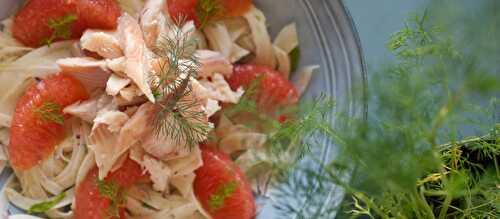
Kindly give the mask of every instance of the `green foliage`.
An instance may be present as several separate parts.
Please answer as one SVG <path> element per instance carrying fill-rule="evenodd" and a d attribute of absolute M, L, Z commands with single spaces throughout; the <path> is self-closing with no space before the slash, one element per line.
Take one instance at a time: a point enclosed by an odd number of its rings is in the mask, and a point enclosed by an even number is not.
<path fill-rule="evenodd" d="M 498 24 L 500 4 L 490 1 L 477 9 L 481 17 L 462 14 L 442 27 L 443 21 L 437 22 L 437 17 L 446 16 L 439 14 L 439 6 L 422 14 L 412 16 L 404 28 L 392 36 L 388 46 L 397 56 L 398 60 L 372 75 L 369 90 L 370 113 L 366 121 L 338 116 L 337 123 L 346 124 L 348 128 L 338 129 L 322 133 L 340 148 L 340 154 L 335 161 L 324 163 L 315 155 L 310 155 L 311 159 L 318 162 L 319 166 L 306 163 L 297 167 L 277 194 L 284 200 L 276 203 L 284 218 L 329 218 L 340 209 L 329 201 L 330 193 L 335 186 L 341 186 L 352 199 L 352 204 L 345 211 L 354 218 L 364 215 L 373 218 L 496 218 L 500 215 L 498 198 L 500 177 L 498 163 L 498 109 L 495 103 L 500 91 L 500 79 L 496 62 L 492 62 L 492 56 L 499 58 L 498 54 L 491 53 L 491 49 L 478 50 L 472 45 L 483 44 L 483 36 L 498 36 L 498 30 L 491 25 Z M 465 129 L 475 129 L 486 134 L 485 126 L 495 127 L 488 136 L 468 138 Z M 487 37 L 491 47 L 498 48 L 498 40 Z M 458 31 L 464 36 L 459 39 L 451 37 Z M 477 28 L 480 22 L 490 29 Z M 491 110 L 484 110 L 489 99 Z M 354 172 L 352 182 L 346 176 Z M 470 126 L 469 121 L 480 121 Z M 466 26 L 457 27 L 458 23 Z M 466 44 L 462 39 L 469 39 Z"/>
<path fill-rule="evenodd" d="M 263 112 L 259 109 L 256 101 L 258 90 L 262 80 L 262 76 L 259 76 L 245 88 L 245 93 L 237 104 L 225 107 L 222 112 L 227 117 L 250 128 L 267 134 L 267 139 L 264 148 L 265 153 L 258 153 L 256 154 L 263 163 L 271 165 L 272 171 L 277 178 L 286 176 L 289 169 L 296 164 L 310 151 L 311 142 L 307 139 L 322 132 L 333 134 L 328 118 L 335 106 L 335 101 L 323 95 L 317 97 L 310 101 L 304 101 L 297 106 L 278 107 L 274 112 Z M 239 121 L 241 115 L 243 115 L 243 121 Z M 249 122 L 247 118 L 252 118 Z"/>
<path fill-rule="evenodd" d="M 78 18 L 75 14 L 69 14 L 58 18 L 49 18 L 47 25 L 52 30 L 52 34 L 48 39 L 44 39 L 42 43 L 47 45 L 50 46 L 54 40 L 61 39 L 68 39 L 70 38 L 72 33 L 71 32 L 72 25 L 76 22 Z"/>
<path fill-rule="evenodd" d="M 299 108 L 296 115 L 294 117 L 288 118 L 282 123 L 277 123 L 276 126 L 275 131 L 270 133 L 266 145 L 269 151 L 273 154 L 284 154 L 290 151 L 291 147 L 296 146 L 297 157 L 300 158 L 304 156 L 304 154 L 308 152 L 310 147 L 309 142 L 306 138 L 318 132 L 333 133 L 327 119 L 329 113 L 331 113 L 335 105 L 334 101 L 324 96 L 321 96 L 309 103 L 303 103 Z"/>
<path fill-rule="evenodd" d="M 310 153 L 312 145 L 317 142 L 312 140 L 323 133 L 334 134 L 329 124 L 328 116 L 332 111 L 335 105 L 335 102 L 323 95 L 312 100 L 303 102 L 296 108 L 293 107 L 287 114 L 285 121 L 279 122 L 275 117 L 271 117 L 262 113 L 258 113 L 258 115 L 253 117 L 257 120 L 260 125 L 264 124 L 267 136 L 267 139 L 264 148 L 263 153 L 256 153 L 257 159 L 270 166 L 275 181 L 279 182 L 287 178 L 289 172 L 294 166 L 298 165 L 304 156 Z"/>
<path fill-rule="evenodd" d="M 52 208 L 62 201 L 66 196 L 66 193 L 62 192 L 64 193 L 61 193 L 50 200 L 45 202 L 38 203 L 31 206 L 28 210 L 28 214 L 40 213 L 44 213 Z"/>
<path fill-rule="evenodd" d="M 246 173 L 249 178 L 258 176 L 265 172 L 273 175 L 273 183 L 280 183 L 288 178 L 289 171 L 299 164 L 303 157 L 310 152 L 316 136 L 325 133 L 334 134 L 329 122 L 329 116 L 333 112 L 335 105 L 335 101 L 323 95 L 307 101 L 302 101 L 298 106 L 288 105 L 284 109 L 279 107 L 274 112 L 264 112 L 259 109 L 256 101 L 256 97 L 262 78 L 259 76 L 248 85 L 245 89 L 245 93 L 238 103 L 224 108 L 222 112 L 227 118 L 238 124 L 242 124 L 251 129 L 267 135 L 267 139 L 262 149 L 252 149 L 246 153 L 252 153 L 255 159 L 254 164 Z M 251 121 L 247 120 L 251 117 Z"/>
<path fill-rule="evenodd" d="M 64 117 L 62 113 L 62 109 L 61 105 L 58 104 L 53 102 L 48 101 L 44 101 L 42 105 L 33 109 L 32 112 L 41 119 L 46 122 L 51 122 L 56 123 L 62 125 L 64 124 Z"/>
<path fill-rule="evenodd" d="M 258 114 L 260 113 L 258 109 L 257 108 L 257 104 L 255 100 L 259 86 L 260 86 L 262 80 L 262 76 L 260 74 L 256 79 L 251 81 L 251 82 L 248 86 L 244 88 L 245 91 L 243 95 L 240 99 L 236 104 L 224 109 L 223 112 L 225 116 L 230 117 L 236 116 L 239 113 L 249 113 Z"/>

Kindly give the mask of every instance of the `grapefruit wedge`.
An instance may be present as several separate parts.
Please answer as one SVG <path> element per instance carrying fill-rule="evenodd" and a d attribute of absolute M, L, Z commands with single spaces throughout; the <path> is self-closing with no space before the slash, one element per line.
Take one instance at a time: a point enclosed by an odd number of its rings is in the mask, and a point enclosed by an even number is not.
<path fill-rule="evenodd" d="M 254 218 L 256 211 L 255 201 L 249 184 L 244 175 L 237 165 L 232 161 L 228 155 L 215 149 L 206 146 L 202 146 L 202 150 L 203 166 L 195 171 L 196 177 L 194 183 L 194 191 L 197 198 L 207 212 L 215 219 L 250 219 Z"/>
<path fill-rule="evenodd" d="M 56 74 L 37 82 L 29 88 L 17 103 L 11 124 L 10 143 L 8 150 L 11 164 L 14 169 L 19 170 L 28 170 L 42 161 L 54 151 L 56 145 L 62 141 L 65 137 L 64 124 L 64 120 L 69 117 L 61 112 L 63 108 L 75 102 L 87 99 L 89 96 L 83 85 L 76 79 L 70 76 L 63 74 Z"/>

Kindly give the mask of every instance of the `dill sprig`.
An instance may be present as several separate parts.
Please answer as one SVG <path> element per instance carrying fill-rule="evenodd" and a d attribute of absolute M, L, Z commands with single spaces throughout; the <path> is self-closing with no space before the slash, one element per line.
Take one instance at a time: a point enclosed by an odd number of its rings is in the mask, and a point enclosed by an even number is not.
<path fill-rule="evenodd" d="M 254 153 L 259 161 L 266 164 L 270 164 L 274 178 L 278 181 L 287 175 L 288 171 L 301 160 L 304 156 L 310 152 L 311 144 L 311 140 L 316 136 L 325 133 L 334 134 L 333 130 L 330 125 L 329 115 L 333 113 L 335 106 L 335 101 L 323 94 L 322 94 L 310 101 L 303 101 L 298 105 L 289 105 L 277 108 L 274 112 L 264 112 L 259 109 L 256 101 L 259 88 L 263 79 L 261 75 L 251 81 L 249 85 L 245 87 L 245 92 L 238 103 L 224 108 L 222 112 L 226 117 L 239 124 L 242 124 L 249 128 L 267 134 L 267 139 L 264 147 L 265 153 L 260 153 L 260 149 L 256 151 L 251 151 L 248 153 Z"/>
<path fill-rule="evenodd" d="M 272 165 L 274 179 L 279 182 L 284 178 L 286 178 L 291 168 L 298 164 L 307 154 L 311 152 L 312 144 L 315 144 L 318 137 L 324 134 L 335 135 L 330 123 L 328 117 L 333 111 L 335 106 L 335 102 L 323 94 L 310 102 L 303 102 L 296 111 L 296 115 L 292 116 L 282 123 L 274 121 L 275 130 L 268 134 L 268 138 L 265 144 L 266 156 L 261 159 Z"/>
<path fill-rule="evenodd" d="M 47 45 L 50 46 L 55 40 L 60 39 L 68 39 L 70 38 L 72 33 L 71 31 L 72 25 L 76 22 L 78 18 L 76 15 L 72 14 L 67 14 L 69 15 L 65 15 L 58 18 L 49 18 L 47 25 L 52 30 L 52 34 L 49 38 L 45 39 L 44 39 L 42 43 Z"/>
<path fill-rule="evenodd" d="M 46 101 L 42 103 L 42 105 L 33 109 L 33 113 L 36 115 L 45 122 L 51 122 L 56 123 L 62 125 L 64 124 L 64 117 L 62 113 L 62 106 L 54 102 L 48 101 Z"/>
<path fill-rule="evenodd" d="M 224 10 L 224 7 L 220 0 L 199 0 L 198 2 L 197 0 L 196 9 L 195 7 L 197 18 L 199 19 L 200 23 L 200 28 L 203 29 L 204 27 L 222 14 Z"/>
<path fill-rule="evenodd" d="M 271 133 L 267 142 L 273 153 L 280 153 L 289 150 L 290 145 L 295 145 L 299 144 L 306 138 L 316 131 L 320 131 L 330 133 L 332 132 L 330 123 L 327 118 L 328 114 L 332 113 L 336 103 L 331 99 L 326 97 L 324 94 L 309 103 L 303 103 L 298 113 L 297 118 L 290 118 L 282 123 L 280 123 L 275 132 Z M 303 151 L 301 152 L 308 151 L 307 147 L 301 150 Z M 301 157 L 304 153 L 300 153 Z"/>
<path fill-rule="evenodd" d="M 104 214 L 106 218 L 112 218 L 119 217 L 120 213 L 120 208 L 124 205 L 125 199 L 124 192 L 120 185 L 117 183 L 113 181 L 108 182 L 108 181 L 97 179 L 97 185 L 99 192 L 101 196 L 110 200 L 110 203 L 108 208 Z"/>
<path fill-rule="evenodd" d="M 153 86 L 153 92 L 157 100 L 156 105 L 158 109 L 154 123 L 155 133 L 159 136 L 167 136 L 174 140 L 178 144 L 186 144 L 190 147 L 197 145 L 204 137 L 208 135 L 210 128 L 206 120 L 206 116 L 198 100 L 192 97 L 192 88 L 190 82 L 191 79 L 196 77 L 200 64 L 198 58 L 195 54 L 197 44 L 196 39 L 192 37 L 194 29 L 186 29 L 190 27 L 186 23 L 186 19 L 181 17 L 177 19 L 170 27 L 171 32 L 161 35 L 157 44 L 153 51 L 160 60 L 160 71 L 154 74 L 152 82 Z"/>
<path fill-rule="evenodd" d="M 257 77 L 248 87 L 245 94 L 236 105 L 226 108 L 222 111 L 225 115 L 239 123 L 238 118 L 238 114 L 244 114 L 242 123 L 251 129 L 266 133 L 267 137 L 263 150 L 261 149 L 252 150 L 246 153 L 253 153 L 256 159 L 255 162 L 267 165 L 272 169 L 265 169 L 272 172 L 274 181 L 279 182 L 286 177 L 290 170 L 301 161 L 306 154 L 310 153 L 312 144 L 318 136 L 327 133 L 331 135 L 335 135 L 330 125 L 329 115 L 334 111 L 335 105 L 335 101 L 325 95 L 321 95 L 310 101 L 304 101 L 297 106 L 287 106 L 286 111 L 280 110 L 271 114 L 281 115 L 287 118 L 282 122 L 268 112 L 262 112 L 258 110 L 255 95 L 260 82 Z M 253 121 L 247 121 L 249 117 Z"/>
<path fill-rule="evenodd" d="M 263 77 L 262 75 L 258 75 L 255 79 L 251 81 L 249 85 L 245 87 L 245 91 L 243 95 L 240 99 L 236 104 L 229 107 L 226 107 L 223 112 L 227 117 L 232 117 L 238 114 L 239 113 L 260 113 L 257 108 L 256 98 L 258 87 L 259 89 Z"/>
<path fill-rule="evenodd" d="M 179 99 L 176 103 L 174 107 L 169 109 L 169 106 L 173 105 L 171 100 L 175 98 L 175 97 L 167 101 L 165 105 L 160 106 L 164 108 L 158 113 L 157 118 L 168 118 L 166 119 L 160 119 L 156 120 L 156 132 L 159 133 L 165 134 L 173 139 L 179 144 L 184 143 L 191 147 L 197 145 L 202 139 L 208 135 L 210 128 L 207 124 L 207 120 L 206 115 L 197 99 Z M 185 91 L 184 95 L 188 95 L 192 91 L 189 89 Z"/>
<path fill-rule="evenodd" d="M 349 181 L 348 175 L 351 170 L 348 166 L 333 161 L 325 164 L 314 155 L 309 154 L 307 158 L 318 162 L 320 166 L 309 163 L 297 167 L 288 177 L 275 193 L 278 202 L 275 206 L 281 214 L 282 218 L 309 218 L 314 219 L 331 218 L 338 213 L 345 213 L 352 218 L 364 216 L 371 218 L 466 218 L 497 218 L 500 213 L 498 206 L 500 199 L 500 192 L 498 188 L 500 180 L 500 168 L 498 164 L 498 158 L 500 154 L 500 145 L 499 139 L 500 124 L 494 129 L 497 134 L 468 139 L 461 142 L 443 144 L 439 156 L 445 168 L 445 172 L 438 170 L 429 172 L 415 182 L 416 187 L 396 191 L 388 189 L 378 195 L 361 189 Z M 330 192 L 337 186 L 341 186 L 346 193 L 350 195 L 350 202 L 345 206 L 330 205 L 327 201 L 332 194 Z M 387 179 L 387 184 L 380 185 L 390 186 L 392 179 Z"/>
<path fill-rule="evenodd" d="M 220 185 L 220 187 L 214 193 L 210 195 L 208 202 L 209 207 L 213 210 L 217 210 L 223 207 L 224 205 L 225 200 L 231 196 L 236 190 L 238 186 L 238 185 L 235 181 L 231 181 Z"/>

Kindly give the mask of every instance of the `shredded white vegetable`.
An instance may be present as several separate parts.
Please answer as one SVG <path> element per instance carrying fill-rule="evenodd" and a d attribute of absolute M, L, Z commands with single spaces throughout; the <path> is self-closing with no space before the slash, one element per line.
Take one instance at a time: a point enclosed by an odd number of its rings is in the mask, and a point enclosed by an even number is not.
<path fill-rule="evenodd" d="M 10 177 L 6 183 L 5 190 L 5 194 L 11 203 L 22 209 L 26 210 L 35 204 L 48 201 L 63 192 L 65 193 L 65 198 L 45 213 L 52 218 L 58 218 L 70 216 L 72 213 L 62 209 L 72 204 L 74 193 L 73 187 L 76 182 L 76 172 L 80 162 L 85 152 L 84 145 L 80 145 L 76 143 L 68 150 L 72 155 L 69 164 L 65 164 L 66 167 L 53 177 L 50 171 L 45 171 L 37 166 L 27 171 L 20 171 Z M 51 157 L 44 162 L 44 168 L 50 168 L 52 159 L 56 159 L 58 158 Z"/>
<path fill-rule="evenodd" d="M 299 45 L 298 35 L 297 32 L 296 25 L 297 24 L 293 23 L 284 27 L 275 38 L 274 45 L 282 50 L 286 53 L 288 54 Z"/>
<path fill-rule="evenodd" d="M 274 52 L 276 56 L 277 60 L 278 68 L 279 72 L 283 74 L 284 78 L 286 78 L 288 79 L 290 74 L 291 68 L 291 64 L 290 59 L 288 53 L 287 53 L 280 48 L 276 46 L 274 46 Z"/>
<path fill-rule="evenodd" d="M 249 51 L 254 54 L 256 53 L 256 46 L 254 42 L 251 34 L 246 34 L 242 36 L 235 42 L 244 49 Z"/>
<path fill-rule="evenodd" d="M 2 21 L 1 24 L 3 26 L 3 30 L 0 33 L 0 69 L 7 65 L 11 62 L 24 55 L 32 50 L 32 48 L 24 46 L 12 37 L 11 29 L 12 23 L 12 18 L 9 18 Z"/>
<path fill-rule="evenodd" d="M 42 219 L 42 218 L 30 215 L 22 214 L 18 214 L 14 215 L 10 215 L 9 214 L 8 219 Z"/>
<path fill-rule="evenodd" d="M 77 119 L 72 120 L 71 136 L 56 147 L 56 151 L 62 151 L 54 153 L 40 165 L 36 166 L 29 170 L 23 171 L 16 171 L 9 179 L 6 183 L 5 189 L 5 193 L 10 202 L 20 208 L 25 210 L 29 209 L 32 205 L 50 200 L 64 192 L 66 197 L 45 213 L 52 218 L 59 218 L 72 216 L 72 212 L 68 212 L 64 207 L 71 205 L 74 197 L 74 187 L 76 183 L 77 173 L 87 153 L 85 145 L 85 138 L 76 138 L 85 134 L 86 125 Z M 70 158 L 65 158 L 63 154 L 68 154 Z"/>
<path fill-rule="evenodd" d="M 244 16 L 248 23 L 250 27 L 253 40 L 255 47 L 255 64 L 265 65 L 275 69 L 276 61 L 270 37 L 267 28 L 266 23 L 266 19 L 262 11 L 253 6 Z"/>
<path fill-rule="evenodd" d="M 11 28 L 12 28 L 12 24 L 13 22 L 12 17 L 10 17 L 0 22 L 3 27 L 3 29 L 4 30 L 0 31 L 0 47 L 22 47 L 22 44 L 12 37 Z"/>
<path fill-rule="evenodd" d="M 220 139 L 218 145 L 218 147 L 227 154 L 231 154 L 235 152 L 239 152 L 244 151 L 248 149 L 257 149 L 262 147 L 265 143 L 267 139 L 267 135 L 253 131 L 243 125 L 238 125 L 234 124 L 226 117 L 223 114 L 220 118 L 219 124 L 216 130 L 216 134 Z"/>
<path fill-rule="evenodd" d="M 19 208 L 24 210 L 28 210 L 32 205 L 52 200 L 48 198 L 42 199 L 37 199 L 29 198 L 23 195 L 10 187 L 14 186 L 13 177 L 12 177 L 8 179 L 8 184 L 5 190 L 5 194 L 10 201 Z M 70 189 L 70 190 L 65 191 L 65 198 L 61 201 L 59 202 L 53 207 L 50 209 L 56 209 L 61 208 L 67 206 L 71 204 L 74 197 L 74 189 Z"/>
<path fill-rule="evenodd" d="M 7 161 L 8 161 L 6 150 L 7 150 L 8 140 L 8 136 L 6 136 L 8 132 L 8 130 L 6 129 L 0 129 L 0 174 L 4 172 L 3 171 L 7 165 Z"/>
<path fill-rule="evenodd" d="M 250 34 L 250 29 L 247 23 L 243 17 L 236 17 L 236 18 L 224 20 L 224 23 L 227 28 L 230 35 L 232 41 L 235 41 L 245 34 Z"/>
<path fill-rule="evenodd" d="M 238 45 L 239 44 L 233 43 L 231 49 L 230 57 L 229 58 L 232 63 L 235 63 L 242 59 L 250 54 L 250 51 L 247 50 Z"/>
<path fill-rule="evenodd" d="M 299 96 L 302 96 L 308 87 L 315 71 L 321 67 L 317 65 L 313 65 L 311 66 L 307 66 L 299 70 L 297 78 L 293 82 L 299 94 Z"/>
<path fill-rule="evenodd" d="M 0 127 L 10 127 L 11 122 L 12 118 L 12 116 L 7 114 L 3 113 L 0 112 Z"/>

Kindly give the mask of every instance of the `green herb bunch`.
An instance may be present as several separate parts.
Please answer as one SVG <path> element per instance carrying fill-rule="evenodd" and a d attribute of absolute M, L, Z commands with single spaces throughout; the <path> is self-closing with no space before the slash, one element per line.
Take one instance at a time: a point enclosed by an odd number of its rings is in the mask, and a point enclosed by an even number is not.
<path fill-rule="evenodd" d="M 480 1 L 472 14 L 471 10 L 445 12 L 441 8 L 460 8 L 455 1 L 441 1 L 422 14 L 411 16 L 403 29 L 391 36 L 388 47 L 396 56 L 398 60 L 372 75 L 368 94 L 369 114 L 367 120 L 346 117 L 340 113 L 336 121 L 343 126 L 321 134 L 339 147 L 337 159 L 327 163 L 315 155 L 308 156 L 313 162 L 298 166 L 277 191 L 279 198 L 276 204 L 283 218 L 331 218 L 340 212 L 340 217 L 401 218 L 497 218 L 500 214 L 500 173 L 498 163 L 500 153 L 499 132 L 500 122 L 497 98 L 500 94 L 500 76 L 496 60 L 500 60 L 498 38 L 500 32 L 498 28 L 500 4 L 495 1 Z M 339 207 L 331 198 L 333 189 L 341 187 L 349 197 L 346 206 Z M 465 137 L 470 135 L 479 135 L 484 137 Z"/>
<path fill-rule="evenodd" d="M 206 121 L 206 116 L 198 100 L 192 97 L 193 89 L 190 82 L 192 78 L 196 78 L 200 65 L 199 60 L 195 53 L 197 46 L 197 39 L 193 37 L 194 29 L 186 29 L 188 23 L 185 17 L 180 16 L 173 24 L 169 25 L 170 33 L 161 35 L 158 43 L 152 50 L 159 61 L 159 72 L 152 74 L 153 94 L 157 100 L 155 104 L 157 111 L 154 122 L 154 131 L 159 136 L 167 136 L 174 140 L 177 144 L 186 144 L 190 149 L 198 144 L 204 137 L 208 135 L 210 128 Z"/>

